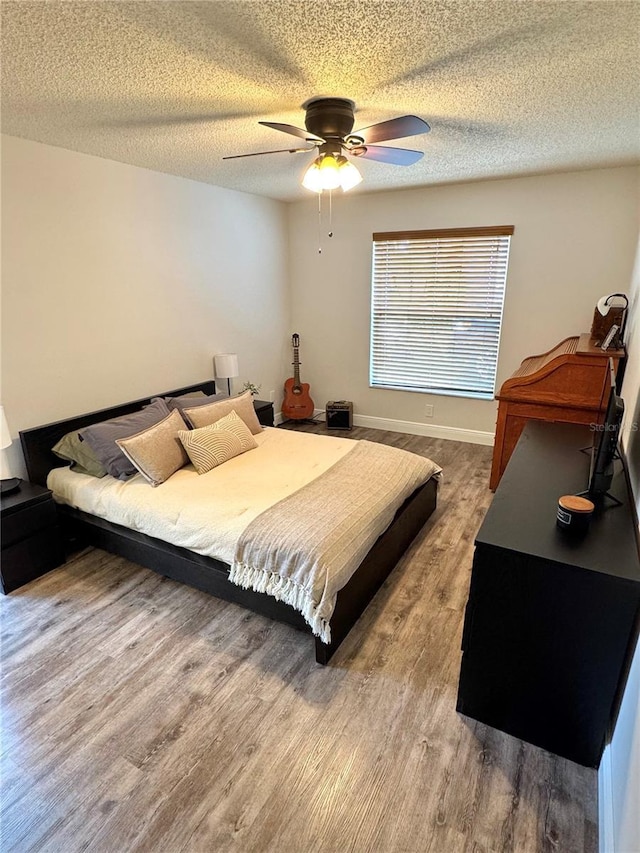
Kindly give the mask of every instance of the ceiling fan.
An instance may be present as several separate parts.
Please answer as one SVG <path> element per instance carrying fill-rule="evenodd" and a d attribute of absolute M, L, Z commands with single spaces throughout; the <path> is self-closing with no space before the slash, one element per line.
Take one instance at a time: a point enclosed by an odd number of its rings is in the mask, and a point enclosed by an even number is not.
<path fill-rule="evenodd" d="M 304 187 L 319 193 L 326 189 L 334 189 L 341 187 L 345 192 L 363 180 L 355 165 L 346 158 L 345 154 L 402 166 L 412 165 L 423 156 L 423 151 L 381 146 L 376 143 L 429 132 L 430 126 L 423 120 L 413 115 L 406 115 L 372 125 L 353 132 L 355 104 L 350 100 L 335 98 L 319 98 L 308 101 L 305 105 L 305 129 L 288 124 L 260 121 L 260 124 L 305 140 L 308 145 L 304 148 L 290 148 L 228 156 L 222 159 L 235 159 L 274 153 L 294 153 L 318 150 L 318 155 L 306 172 L 302 182 Z"/>

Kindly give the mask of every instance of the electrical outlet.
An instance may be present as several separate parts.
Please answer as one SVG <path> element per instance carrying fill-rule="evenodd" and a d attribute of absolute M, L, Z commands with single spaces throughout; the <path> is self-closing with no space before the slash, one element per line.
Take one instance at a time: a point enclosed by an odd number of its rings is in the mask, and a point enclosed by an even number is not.
<path fill-rule="evenodd" d="M 271 390 L 269 396 L 270 403 L 275 401 L 275 390 Z"/>
<path fill-rule="evenodd" d="M 425 407 L 425 417 L 428 418 L 432 418 L 434 414 L 434 406 L 428 403 Z"/>

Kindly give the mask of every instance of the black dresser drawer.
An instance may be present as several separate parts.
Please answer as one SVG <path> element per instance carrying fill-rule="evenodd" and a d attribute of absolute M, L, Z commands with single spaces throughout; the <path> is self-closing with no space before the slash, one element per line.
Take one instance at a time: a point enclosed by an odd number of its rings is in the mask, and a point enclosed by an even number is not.
<path fill-rule="evenodd" d="M 3 560 L 5 559 L 4 550 L 15 543 L 32 535 L 42 529 L 56 524 L 56 512 L 55 503 L 51 500 L 46 500 L 39 503 L 3 516 L 2 523 L 2 538 Z"/>
<path fill-rule="evenodd" d="M 61 537 L 57 525 L 53 525 L 45 528 L 9 547 L 3 547 L 1 572 L 3 593 L 7 593 L 38 577 L 44 573 L 60 565 L 64 560 Z"/>

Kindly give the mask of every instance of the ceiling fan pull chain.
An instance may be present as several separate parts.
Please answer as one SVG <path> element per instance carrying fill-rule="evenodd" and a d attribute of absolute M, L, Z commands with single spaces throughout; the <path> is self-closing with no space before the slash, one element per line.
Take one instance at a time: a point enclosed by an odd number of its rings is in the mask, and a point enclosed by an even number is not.
<path fill-rule="evenodd" d="M 322 214 L 321 207 L 322 191 L 318 195 L 318 254 L 322 254 Z"/>
<path fill-rule="evenodd" d="M 329 189 L 329 228 L 328 237 L 331 238 L 333 237 L 332 224 L 332 191 L 333 190 Z"/>

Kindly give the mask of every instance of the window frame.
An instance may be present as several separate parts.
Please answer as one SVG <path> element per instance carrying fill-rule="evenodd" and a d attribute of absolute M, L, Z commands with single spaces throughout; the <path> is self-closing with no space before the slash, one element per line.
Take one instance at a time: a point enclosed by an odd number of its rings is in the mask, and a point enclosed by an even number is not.
<path fill-rule="evenodd" d="M 515 229 L 512 225 L 383 232 L 373 232 L 372 239 L 371 299 L 369 363 L 369 387 L 381 390 L 398 390 L 435 395 L 463 397 L 469 399 L 490 400 L 494 399 L 507 281 L 511 242 Z M 445 388 L 424 384 L 420 387 L 375 381 L 376 341 L 375 335 L 378 335 L 377 347 L 384 347 L 379 340 L 380 328 L 376 321 L 376 298 L 380 296 L 380 289 L 385 285 L 377 285 L 376 274 L 376 243 L 404 243 L 408 241 L 434 241 L 434 245 L 439 240 L 475 240 L 493 237 L 507 238 L 506 249 L 506 257 L 502 248 L 504 271 L 501 287 L 501 296 L 495 349 L 488 345 L 484 351 L 492 353 L 495 363 L 490 391 L 482 388 L 478 384 L 475 388 Z M 488 293 L 492 288 L 491 280 L 485 271 L 482 286 Z M 445 273 L 440 272 L 441 278 L 438 283 L 438 274 L 436 270 L 435 288 L 444 288 Z M 424 264 L 420 274 L 424 277 L 428 271 L 434 272 L 433 262 Z M 451 324 L 452 333 L 456 320 L 456 315 L 452 313 Z M 488 319 L 492 313 L 495 321 L 495 310 L 486 313 Z M 468 269 L 462 272 L 462 278 L 468 274 Z M 500 257 L 497 248 L 495 257 Z M 462 298 L 458 304 L 464 306 Z M 429 364 L 423 357 L 424 365 Z M 490 265 L 487 261 L 487 272 Z"/>

